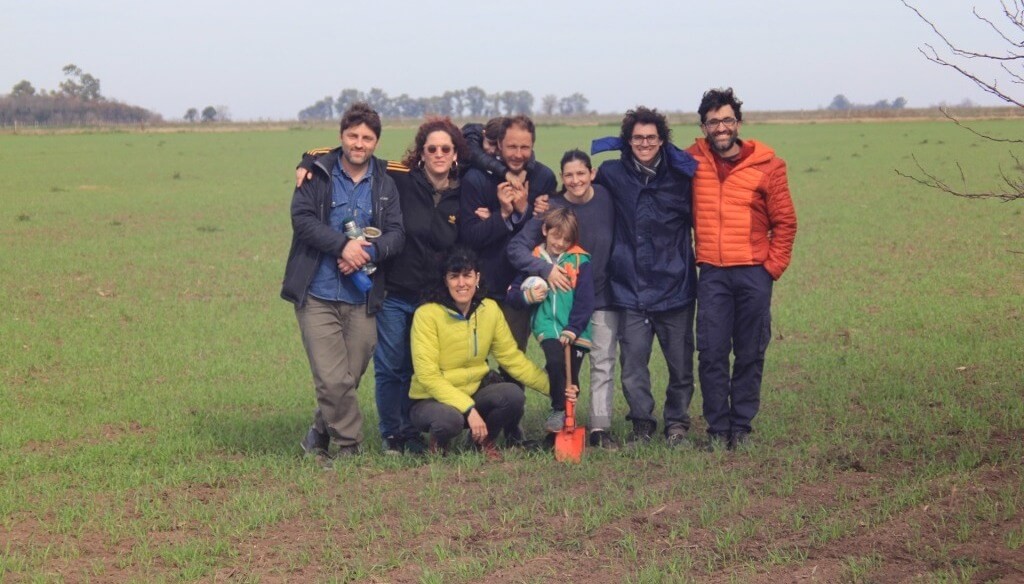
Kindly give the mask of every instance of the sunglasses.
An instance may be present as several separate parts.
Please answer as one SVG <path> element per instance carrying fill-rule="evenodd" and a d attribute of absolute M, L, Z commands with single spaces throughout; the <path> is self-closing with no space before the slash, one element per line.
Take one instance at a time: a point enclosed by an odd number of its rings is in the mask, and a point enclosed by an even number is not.
<path fill-rule="evenodd" d="M 453 147 L 449 145 L 436 146 L 438 145 L 429 145 L 425 147 L 426 152 L 430 154 L 436 154 L 439 149 L 444 154 L 449 154 L 453 151 Z"/>

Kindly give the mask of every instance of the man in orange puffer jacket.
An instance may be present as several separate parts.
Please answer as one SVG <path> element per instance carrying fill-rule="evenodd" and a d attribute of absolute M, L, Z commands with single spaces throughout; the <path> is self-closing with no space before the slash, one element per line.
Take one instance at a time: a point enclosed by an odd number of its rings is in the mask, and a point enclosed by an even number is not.
<path fill-rule="evenodd" d="M 693 215 L 696 255 L 699 274 L 697 289 L 697 345 L 704 417 L 708 425 L 709 449 L 725 446 L 732 449 L 745 442 L 752 429 L 751 422 L 758 412 L 765 351 L 771 338 L 770 309 L 772 286 L 788 266 L 798 224 L 788 185 L 785 163 L 767 145 L 754 140 L 739 140 L 742 104 L 729 89 L 712 89 L 705 93 L 698 111 L 704 136 L 686 150 L 698 160 L 698 168 L 693 180 Z M 736 356 L 730 372 L 730 351 Z"/>

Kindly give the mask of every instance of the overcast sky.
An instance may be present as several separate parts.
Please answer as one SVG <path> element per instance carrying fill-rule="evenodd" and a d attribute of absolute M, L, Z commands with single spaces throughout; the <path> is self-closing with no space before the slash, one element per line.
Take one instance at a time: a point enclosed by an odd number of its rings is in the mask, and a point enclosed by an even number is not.
<path fill-rule="evenodd" d="M 237 0 L 106 0 L 3 0 L 0 35 L 0 94 L 25 78 L 37 88 L 55 89 L 63 78 L 61 67 L 72 62 L 101 80 L 102 95 L 156 111 L 168 119 L 180 119 L 189 107 L 226 105 L 235 120 L 294 119 L 299 110 L 328 95 L 334 97 L 344 88 L 381 88 L 392 96 L 424 97 L 476 85 L 489 92 L 526 89 L 534 94 L 538 108 L 542 95 L 584 93 L 594 111 L 619 112 L 639 103 L 668 110 L 694 111 L 705 88 L 732 85 L 750 110 L 811 109 L 827 106 L 839 92 L 858 104 L 905 96 L 909 108 L 969 100 L 982 105 L 1000 104 L 967 80 L 926 60 L 917 50 L 922 44 L 939 42 L 930 29 L 898 0 L 863 0 L 859 2 L 815 2 L 806 0 L 671 2 L 616 0 L 445 0 L 434 2 L 389 2 Z M 945 33 L 973 48 L 996 48 L 991 30 L 970 13 L 972 2 L 949 0 L 918 1 Z M 976 0 L 979 10 L 997 20 L 998 0 Z"/>

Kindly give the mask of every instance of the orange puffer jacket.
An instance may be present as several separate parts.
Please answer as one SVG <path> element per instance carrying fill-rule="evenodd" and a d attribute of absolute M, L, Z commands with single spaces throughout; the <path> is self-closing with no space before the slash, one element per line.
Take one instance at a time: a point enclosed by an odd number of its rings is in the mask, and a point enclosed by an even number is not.
<path fill-rule="evenodd" d="M 735 167 L 722 183 L 719 179 L 713 154 L 706 140 L 700 137 L 687 151 L 698 160 L 699 165 L 693 180 L 693 216 L 697 262 L 722 267 L 762 264 L 774 279 L 778 280 L 789 264 L 797 227 L 796 215 L 789 190 L 785 164 L 768 145 L 751 140 L 743 141 L 753 145 L 753 152 Z"/>

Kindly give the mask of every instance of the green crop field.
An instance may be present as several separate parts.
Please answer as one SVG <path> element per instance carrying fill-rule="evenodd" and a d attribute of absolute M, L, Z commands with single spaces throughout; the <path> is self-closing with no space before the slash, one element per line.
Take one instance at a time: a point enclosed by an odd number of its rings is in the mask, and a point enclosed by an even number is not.
<path fill-rule="evenodd" d="M 496 465 L 469 451 L 444 458 L 392 458 L 379 454 L 371 373 L 361 383 L 368 451 L 326 473 L 298 454 L 314 405 L 310 376 L 291 305 L 277 297 L 291 234 L 288 212 L 296 160 L 304 148 L 337 144 L 335 130 L 0 135 L 0 582 L 225 581 L 238 582 L 1022 582 L 1024 577 L 1024 202 L 963 201 L 896 177 L 894 169 L 913 170 L 911 155 L 946 177 L 959 180 L 958 161 L 980 189 L 998 185 L 1000 169 L 1020 173 L 1006 146 L 983 140 L 946 122 L 894 122 L 748 125 L 741 134 L 767 141 L 787 160 L 800 224 L 792 264 L 776 287 L 761 409 L 752 446 L 736 453 L 702 452 L 699 390 L 692 406 L 694 448 L 667 449 L 662 441 L 627 453 L 587 452 L 580 466 L 564 466 L 545 453 L 511 452 Z M 613 127 L 541 127 L 537 156 L 553 167 L 565 150 L 618 131 Z M 378 155 L 397 159 L 411 140 L 412 129 L 385 129 Z M 1024 136 L 1024 121 L 975 121 L 976 128 L 1005 137 Z M 530 393 L 525 427 L 538 435 L 547 400 Z M 686 146 L 698 132 L 696 127 L 674 127 L 676 142 Z M 615 432 L 626 434 L 625 403 L 619 395 Z M 665 365 L 657 354 L 651 366 L 663 394 Z"/>

